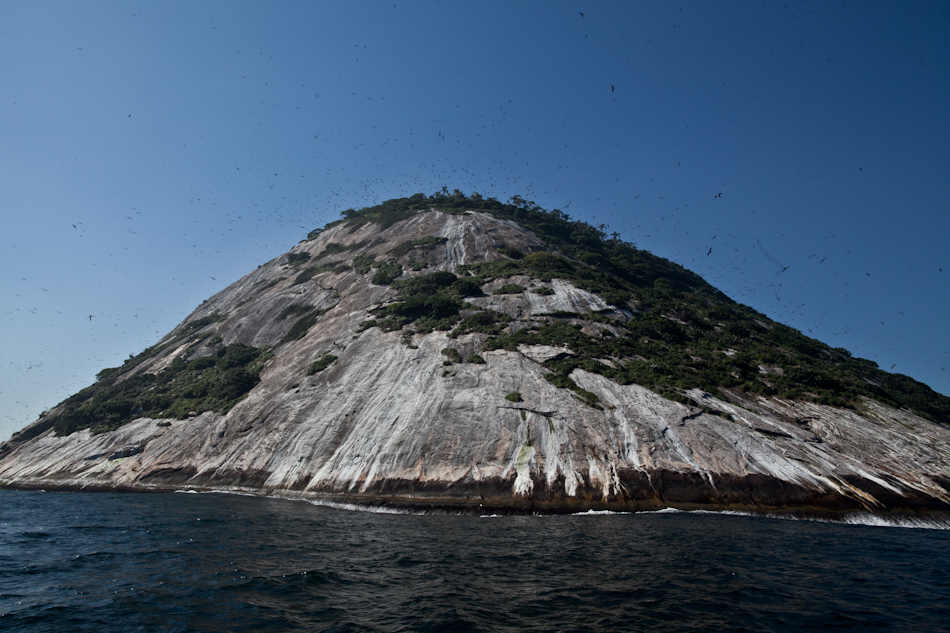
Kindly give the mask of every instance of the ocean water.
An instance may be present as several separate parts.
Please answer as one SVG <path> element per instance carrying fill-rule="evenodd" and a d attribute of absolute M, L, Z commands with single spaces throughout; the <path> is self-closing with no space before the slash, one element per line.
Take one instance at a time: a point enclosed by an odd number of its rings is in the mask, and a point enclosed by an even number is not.
<path fill-rule="evenodd" d="M 848 524 L 711 513 L 674 512 L 559 516 L 462 516 L 398 514 L 315 505 L 305 502 L 221 494 L 100 494 L 0 491 L 0 631 L 115 631 L 742 631 L 865 630 L 950 631 L 950 529 L 937 522 L 905 522 L 900 526 L 856 516 Z"/>

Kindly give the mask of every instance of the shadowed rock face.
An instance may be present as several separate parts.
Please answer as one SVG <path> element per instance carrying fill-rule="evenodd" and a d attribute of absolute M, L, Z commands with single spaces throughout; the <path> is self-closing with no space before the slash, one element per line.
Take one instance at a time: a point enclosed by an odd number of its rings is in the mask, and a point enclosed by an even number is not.
<path fill-rule="evenodd" d="M 173 341 L 190 323 L 216 312 L 228 318 L 195 330 L 121 376 L 162 370 L 181 354 L 190 359 L 212 353 L 203 334 L 216 333 L 224 345 L 273 346 L 272 355 L 251 393 L 225 414 L 208 412 L 183 420 L 140 418 L 109 432 L 93 435 L 87 429 L 57 438 L 44 419 L 35 423 L 31 439 L 0 445 L 0 482 L 18 487 L 155 490 L 190 488 L 237 489 L 284 495 L 330 496 L 350 501 L 458 508 L 570 511 L 592 508 L 643 509 L 671 506 L 799 511 L 846 510 L 950 510 L 950 429 L 866 398 L 857 411 L 727 391 L 728 402 L 695 389 L 687 394 L 698 406 L 679 404 L 637 385 L 619 385 L 600 375 L 576 368 L 569 378 L 601 401 L 600 410 L 548 381 L 542 363 L 572 350 L 548 346 L 522 346 L 516 351 L 483 351 L 484 334 L 466 334 L 452 340 L 447 332 L 415 334 L 359 326 L 397 293 L 388 286 L 371 284 L 372 274 L 331 268 L 366 253 L 384 261 L 401 242 L 432 236 L 446 240 L 429 249 L 411 251 L 399 260 L 427 263 L 423 274 L 464 264 L 507 259 L 494 249 L 505 246 L 526 253 L 546 249 L 542 241 L 518 225 L 485 214 L 451 215 L 431 210 L 383 229 L 379 224 L 337 225 L 292 250 L 312 257 L 293 267 L 281 255 L 209 299 L 163 341 Z M 631 315 L 631 306 L 608 306 L 600 297 L 558 278 L 546 283 L 520 276 L 485 284 L 486 296 L 467 299 L 473 305 L 505 313 L 514 319 L 509 327 L 555 312 L 586 314 L 609 309 Z M 282 343 L 295 321 L 278 317 L 295 303 L 326 311 L 301 339 Z M 490 294 L 504 283 L 550 288 L 551 293 Z M 455 347 L 464 359 L 477 352 L 486 362 L 443 365 L 445 347 Z M 337 359 L 310 376 L 307 367 L 328 353 Z M 295 283 L 306 266 L 325 267 L 305 282 Z M 505 398 L 518 391 L 520 402 Z"/>

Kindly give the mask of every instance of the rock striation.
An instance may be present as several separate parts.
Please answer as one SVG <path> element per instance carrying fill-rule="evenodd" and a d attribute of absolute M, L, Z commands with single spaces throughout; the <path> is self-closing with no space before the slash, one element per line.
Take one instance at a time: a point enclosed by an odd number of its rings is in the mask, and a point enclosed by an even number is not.
<path fill-rule="evenodd" d="M 423 327 L 424 319 L 400 326 L 394 314 L 409 314 L 398 280 L 466 278 L 466 266 L 516 261 L 518 256 L 552 252 L 552 243 L 517 222 L 485 211 L 446 212 L 436 207 L 397 217 L 397 221 L 339 221 L 207 300 L 160 343 L 99 381 L 113 390 L 140 380 L 143 401 L 121 402 L 123 419 L 109 428 L 76 422 L 80 428 L 57 427 L 57 420 L 80 420 L 77 413 L 108 391 L 77 394 L 0 446 L 0 483 L 10 487 L 85 490 L 236 490 L 374 504 L 506 511 L 630 510 L 668 507 L 798 512 L 852 511 L 950 511 L 950 427 L 907 409 L 861 394 L 850 394 L 848 407 L 725 386 L 720 389 L 682 388 L 675 399 L 611 374 L 647 358 L 605 357 L 581 362 L 583 352 L 561 342 L 528 341 L 501 346 L 492 337 L 559 323 L 592 341 L 629 335 L 629 324 L 642 317 L 644 300 L 611 301 L 556 272 L 536 276 L 523 271 L 486 280 L 467 271 L 478 287 L 468 293 L 451 326 Z M 146 395 L 193 372 L 196 385 L 214 370 L 248 381 L 246 392 L 225 394 L 215 410 L 183 410 L 199 399 L 178 399 L 161 413 L 150 410 Z M 224 369 L 222 350 L 254 350 L 246 364 Z M 772 381 L 782 367 L 765 365 L 756 379 Z M 564 380 L 551 379 L 566 361 Z"/>

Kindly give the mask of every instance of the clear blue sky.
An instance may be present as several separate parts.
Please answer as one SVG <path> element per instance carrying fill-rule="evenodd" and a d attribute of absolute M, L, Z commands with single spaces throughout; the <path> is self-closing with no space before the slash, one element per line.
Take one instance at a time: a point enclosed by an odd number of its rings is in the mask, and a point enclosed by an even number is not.
<path fill-rule="evenodd" d="M 625 240 L 691 268 L 733 298 L 817 338 L 950 393 L 950 259 L 946 243 L 950 233 L 950 4 L 930 2 L 432 2 L 0 2 L 0 271 L 0 438 L 93 381 L 95 373 L 156 342 L 207 297 L 289 248 L 346 209 L 447 186 L 506 200 L 515 194 L 621 233 Z"/>

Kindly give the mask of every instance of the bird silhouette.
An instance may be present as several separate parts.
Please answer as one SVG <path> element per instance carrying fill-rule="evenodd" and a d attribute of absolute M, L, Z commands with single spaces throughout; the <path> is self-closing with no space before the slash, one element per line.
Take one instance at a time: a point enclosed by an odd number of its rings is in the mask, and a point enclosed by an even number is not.
<path fill-rule="evenodd" d="M 611 92 L 614 92 L 615 90 L 615 86 L 613 85 L 611 85 Z"/>
<path fill-rule="evenodd" d="M 713 197 L 716 198 L 721 198 L 722 193 L 721 192 L 715 196 Z"/>
<path fill-rule="evenodd" d="M 586 17 L 583 12 L 579 12 L 579 13 L 582 17 Z"/>

